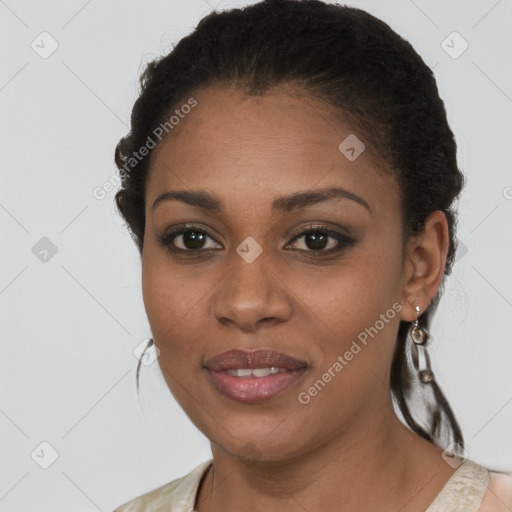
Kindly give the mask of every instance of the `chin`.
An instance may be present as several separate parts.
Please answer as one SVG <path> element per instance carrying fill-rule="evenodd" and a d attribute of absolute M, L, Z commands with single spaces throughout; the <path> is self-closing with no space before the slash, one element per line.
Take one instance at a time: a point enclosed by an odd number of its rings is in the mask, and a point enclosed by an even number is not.
<path fill-rule="evenodd" d="M 273 419 L 257 423 L 252 419 L 248 418 L 244 419 L 238 418 L 233 422 L 225 422 L 221 425 L 215 425 L 215 431 L 203 431 L 213 444 L 222 450 L 248 464 L 252 464 L 256 461 L 278 462 L 295 458 L 302 450 L 305 434 L 298 424 L 296 430 L 288 425 L 280 430 L 281 419 L 277 421 Z"/>

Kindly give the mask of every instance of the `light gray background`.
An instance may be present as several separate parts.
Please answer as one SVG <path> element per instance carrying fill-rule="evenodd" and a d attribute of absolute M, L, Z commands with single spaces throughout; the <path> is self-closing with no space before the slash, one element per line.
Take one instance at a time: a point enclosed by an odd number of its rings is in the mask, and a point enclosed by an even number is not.
<path fill-rule="evenodd" d="M 209 443 L 193 426 L 168 393 L 156 363 L 142 368 L 141 412 L 135 392 L 135 349 L 150 333 L 141 297 L 139 255 L 113 205 L 114 190 L 98 201 L 91 192 L 117 173 L 113 161 L 114 144 L 127 132 L 130 111 L 137 94 L 137 81 L 144 63 L 169 49 L 172 42 L 187 34 L 213 7 L 222 8 L 250 3 L 212 0 L 130 1 L 0 1 L 0 45 L 1 173 L 0 220 L 2 231 L 0 290 L 2 348 L 0 363 L 0 511 L 109 511 L 123 502 L 186 473 L 210 456 Z M 381 18 L 412 43 L 435 73 L 459 147 L 460 165 L 469 181 L 461 197 L 459 236 L 462 248 L 433 324 L 435 371 L 462 425 L 471 459 L 495 468 L 512 470 L 512 338 L 512 247 L 511 240 L 512 198 L 511 152 L 512 78 L 510 62 L 512 7 L 510 1 L 351 1 Z M 470 44 L 467 50 L 455 60 L 440 45 L 455 30 Z M 57 247 L 57 253 L 43 263 L 31 249 L 45 236 Z M 58 42 L 58 49 L 45 60 L 31 48 L 32 40 L 48 49 L 51 41 L 40 42 L 44 30 Z M 45 440 L 59 455 L 46 470 L 38 464 L 49 462 L 52 452 Z M 460 41 L 448 44 L 460 49 Z"/>

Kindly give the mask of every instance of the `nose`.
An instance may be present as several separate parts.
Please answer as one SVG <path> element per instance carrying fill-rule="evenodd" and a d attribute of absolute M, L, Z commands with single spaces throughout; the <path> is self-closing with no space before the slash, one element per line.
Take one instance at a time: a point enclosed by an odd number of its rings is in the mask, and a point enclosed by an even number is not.
<path fill-rule="evenodd" d="M 216 318 L 221 324 L 234 326 L 244 331 L 253 331 L 264 325 L 268 326 L 289 320 L 292 310 L 291 301 L 286 292 L 287 288 L 275 271 L 271 269 L 265 259 L 261 256 L 251 263 L 247 263 L 235 253 L 230 270 L 217 288 L 213 300 L 213 311 Z"/>

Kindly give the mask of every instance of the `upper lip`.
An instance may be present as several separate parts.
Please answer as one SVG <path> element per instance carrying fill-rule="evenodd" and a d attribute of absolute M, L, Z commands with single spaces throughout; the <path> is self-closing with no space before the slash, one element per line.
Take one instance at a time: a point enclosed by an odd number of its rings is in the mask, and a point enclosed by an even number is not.
<path fill-rule="evenodd" d="M 286 354 L 271 350 L 265 350 L 247 351 L 235 349 L 218 354 L 207 361 L 204 366 L 215 371 L 219 371 L 244 368 L 249 369 L 275 367 L 293 370 L 301 369 L 306 367 L 307 363 Z"/>

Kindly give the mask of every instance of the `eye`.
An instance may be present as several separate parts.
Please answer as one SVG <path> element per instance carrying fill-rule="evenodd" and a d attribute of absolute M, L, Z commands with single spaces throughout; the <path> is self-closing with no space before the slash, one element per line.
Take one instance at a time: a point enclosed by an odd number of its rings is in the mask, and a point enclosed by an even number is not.
<path fill-rule="evenodd" d="M 304 228 L 294 235 L 291 242 L 285 247 L 320 256 L 334 253 L 355 244 L 355 240 L 347 235 L 324 226 L 315 226 L 311 225 Z M 183 253 L 201 253 L 224 248 L 204 228 L 193 225 L 183 225 L 177 227 L 158 236 L 157 239 L 161 245 L 168 247 L 170 250 Z"/>
<path fill-rule="evenodd" d="M 287 247 L 298 249 L 305 252 L 330 254 L 346 247 L 354 245 L 355 240 L 347 235 L 323 226 L 307 226 L 294 236 L 291 243 Z"/>
<path fill-rule="evenodd" d="M 197 226 L 189 226 L 182 226 L 158 236 L 158 240 L 162 245 L 167 246 L 172 250 L 175 250 L 189 252 L 207 250 L 222 248 L 210 235 L 206 230 Z"/>

